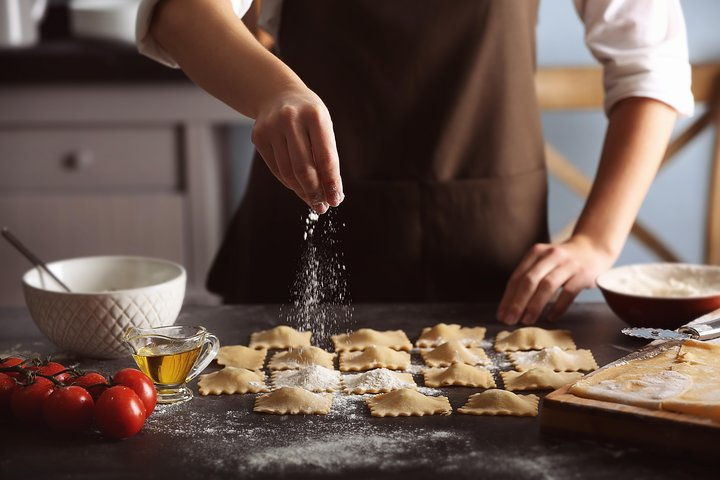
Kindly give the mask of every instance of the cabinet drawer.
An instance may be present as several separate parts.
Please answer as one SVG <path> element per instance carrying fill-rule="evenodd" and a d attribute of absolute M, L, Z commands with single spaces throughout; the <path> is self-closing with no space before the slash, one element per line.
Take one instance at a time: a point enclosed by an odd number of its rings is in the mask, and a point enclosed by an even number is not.
<path fill-rule="evenodd" d="M 160 127 L 66 128 L 0 129 L 0 188 L 24 189 L 47 188 L 99 189 L 108 188 L 156 189 L 178 189 L 180 176 L 177 163 L 175 131 L 169 126 Z"/>

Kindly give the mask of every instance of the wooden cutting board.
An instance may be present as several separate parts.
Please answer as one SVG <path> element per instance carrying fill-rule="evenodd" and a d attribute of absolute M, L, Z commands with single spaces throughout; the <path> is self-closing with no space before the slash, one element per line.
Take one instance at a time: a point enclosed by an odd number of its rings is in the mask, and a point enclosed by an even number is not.
<path fill-rule="evenodd" d="M 720 422 L 684 414 L 656 410 L 604 401 L 582 398 L 568 393 L 569 386 L 565 386 L 545 396 L 541 403 L 540 422 L 542 431 L 551 433 L 578 434 L 600 440 L 626 442 L 637 445 L 701 453 L 716 453 L 720 442 Z M 637 356 L 637 352 L 601 368 L 592 374 L 596 374 L 620 362 L 629 360 Z M 646 347 L 642 352 L 656 347 Z"/>

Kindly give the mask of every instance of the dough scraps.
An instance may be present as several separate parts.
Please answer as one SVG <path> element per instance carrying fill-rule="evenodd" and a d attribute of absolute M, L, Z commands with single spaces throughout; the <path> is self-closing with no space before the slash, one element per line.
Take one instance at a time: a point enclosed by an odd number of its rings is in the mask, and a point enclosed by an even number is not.
<path fill-rule="evenodd" d="M 614 364 L 582 379 L 569 388 L 568 392 L 580 397 L 653 409 L 676 412 L 720 421 L 720 366 L 715 360 L 720 353 L 720 346 L 692 340 L 686 340 L 679 344 L 661 345 L 658 353 L 650 356 L 642 356 Z"/>
<path fill-rule="evenodd" d="M 549 368 L 540 367 L 538 368 L 533 368 L 524 372 L 511 371 L 500 372 L 503 381 L 505 389 L 511 391 L 556 389 L 580 379 L 584 375 L 579 372 L 557 372 Z"/>
<path fill-rule="evenodd" d="M 484 388 L 495 388 L 496 384 L 492 375 L 486 368 L 473 366 L 462 363 L 455 363 L 446 368 L 430 368 L 424 371 L 424 381 L 426 386 L 431 387 L 458 386 L 462 386 Z"/>
<path fill-rule="evenodd" d="M 448 366 L 454 363 L 465 363 L 469 365 L 485 364 L 486 365 L 491 363 L 483 349 L 479 348 L 470 348 L 466 347 L 460 342 L 456 340 L 451 340 L 429 351 L 425 350 L 421 351 L 421 355 L 427 365 L 431 367 L 439 367 Z"/>
<path fill-rule="evenodd" d="M 198 382 L 198 390 L 201 395 L 240 394 L 264 392 L 268 391 L 265 382 L 263 373 L 242 368 L 227 366 L 221 370 L 213 373 L 201 375 Z"/>
<path fill-rule="evenodd" d="M 524 350 L 538 350 L 555 346 L 565 349 L 575 349 L 576 347 L 569 330 L 548 330 L 537 327 L 524 327 L 513 331 L 502 331 L 497 334 L 495 341 L 495 350 L 502 352 Z"/>
<path fill-rule="evenodd" d="M 282 415 L 293 414 L 326 414 L 330 412 L 332 401 L 332 394 L 324 394 L 314 393 L 302 388 L 286 386 L 278 389 L 268 394 L 260 395 L 256 398 L 254 412 L 277 414 Z"/>
<path fill-rule="evenodd" d="M 403 330 L 396 330 L 380 331 L 368 328 L 362 328 L 354 332 L 346 334 L 334 335 L 331 338 L 337 352 L 362 350 L 370 346 L 382 346 L 397 350 L 410 351 L 412 348 L 412 344 Z"/>
<path fill-rule="evenodd" d="M 248 369 L 249 370 L 261 370 L 264 363 L 267 351 L 266 349 L 255 349 L 240 345 L 231 345 L 229 346 L 223 346 L 219 349 L 216 360 L 219 365 Z"/>
<path fill-rule="evenodd" d="M 345 393 L 350 394 L 382 393 L 403 388 L 410 388 L 415 389 L 417 386 L 411 373 L 394 372 L 385 368 L 379 368 L 358 374 L 348 374 L 343 376 L 344 388 Z"/>
<path fill-rule="evenodd" d="M 430 415 L 448 415 L 452 413 L 452 408 L 447 397 L 441 396 L 435 397 L 427 396 L 412 389 L 404 388 L 379 395 L 366 399 L 366 403 L 371 411 L 371 415 L 375 417 L 421 416 Z"/>
<path fill-rule="evenodd" d="M 268 368 L 272 370 L 279 370 L 296 369 L 311 365 L 319 365 L 330 369 L 334 368 L 334 359 L 336 354 L 328 352 L 318 347 L 310 346 L 291 348 L 286 351 L 276 352 L 268 364 Z"/>
<path fill-rule="evenodd" d="M 449 324 L 441 323 L 431 327 L 427 327 L 423 329 L 420 336 L 416 342 L 416 346 L 420 348 L 429 348 L 438 346 L 450 340 L 456 340 L 466 346 L 480 346 L 486 332 L 486 328 L 482 327 L 463 327 L 458 324 Z"/>
<path fill-rule="evenodd" d="M 330 392 L 339 390 L 340 386 L 340 372 L 317 365 L 311 365 L 298 370 L 286 370 L 273 372 L 272 377 L 273 388 L 277 389 L 286 386 L 300 387 L 313 392 Z"/>
<path fill-rule="evenodd" d="M 518 395 L 509 391 L 496 389 L 492 389 L 471 395 L 466 404 L 458 409 L 458 412 L 463 414 L 482 415 L 523 416 L 537 416 L 539 399 L 537 395 Z"/>
<path fill-rule="evenodd" d="M 526 371 L 535 368 L 543 367 L 552 369 L 556 371 L 591 371 L 597 369 L 598 366 L 590 350 L 583 349 L 573 350 L 564 350 L 558 347 L 552 347 L 537 351 L 508 352 L 511 361 L 517 370 L 522 371 Z"/>
<path fill-rule="evenodd" d="M 311 336 L 311 332 L 301 332 L 291 327 L 285 325 L 281 325 L 272 329 L 251 333 L 249 348 L 282 349 L 297 347 L 310 346 Z"/>
<path fill-rule="evenodd" d="M 405 370 L 409 369 L 411 362 L 411 358 L 409 352 L 397 351 L 385 346 L 370 346 L 362 351 L 342 351 L 340 354 L 340 370 L 344 372 L 351 371 L 359 371 L 368 370 L 376 368 L 384 368 L 392 370 Z"/>

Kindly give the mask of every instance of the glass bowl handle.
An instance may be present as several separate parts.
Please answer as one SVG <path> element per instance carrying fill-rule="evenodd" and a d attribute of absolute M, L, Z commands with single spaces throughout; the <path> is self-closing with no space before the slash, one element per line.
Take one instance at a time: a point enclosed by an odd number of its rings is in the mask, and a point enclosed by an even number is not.
<path fill-rule="evenodd" d="M 205 337 L 205 341 L 201 353 L 187 377 L 186 382 L 188 382 L 192 380 L 202 372 L 216 356 L 220 347 L 219 339 L 215 335 L 207 333 Z"/>

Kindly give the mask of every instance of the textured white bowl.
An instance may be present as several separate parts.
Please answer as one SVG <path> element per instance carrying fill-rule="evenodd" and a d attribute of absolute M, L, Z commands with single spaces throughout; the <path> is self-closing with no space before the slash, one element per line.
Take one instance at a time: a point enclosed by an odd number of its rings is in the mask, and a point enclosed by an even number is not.
<path fill-rule="evenodd" d="M 143 328 L 173 325 L 183 304 L 186 284 L 186 273 L 181 265 L 162 259 L 126 256 L 102 256 L 70 259 L 49 263 L 48 268 L 68 286 L 72 292 L 66 292 L 48 275 L 40 269 L 35 268 L 25 273 L 23 279 L 24 296 L 32 317 L 38 327 L 51 341 L 64 350 L 83 356 L 95 358 L 115 358 L 128 355 L 128 351 L 122 342 L 123 331 L 130 325 Z"/>

